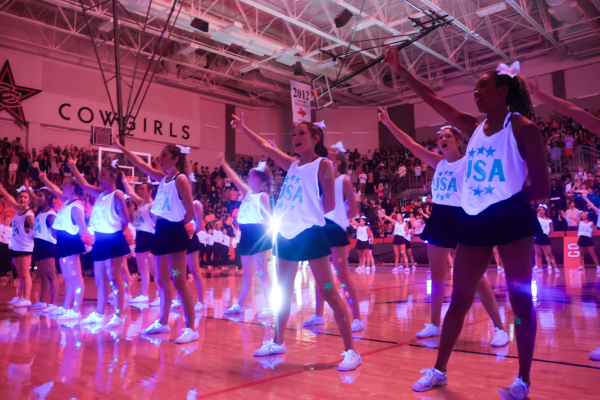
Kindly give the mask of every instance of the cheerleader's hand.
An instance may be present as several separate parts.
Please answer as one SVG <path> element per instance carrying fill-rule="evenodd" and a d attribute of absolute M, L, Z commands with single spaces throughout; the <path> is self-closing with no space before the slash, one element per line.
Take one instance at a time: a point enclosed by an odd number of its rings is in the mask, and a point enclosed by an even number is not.
<path fill-rule="evenodd" d="M 67 165 L 70 167 L 72 167 L 76 165 L 76 160 L 70 157 L 67 160 Z"/>
<path fill-rule="evenodd" d="M 186 232 L 187 232 L 189 237 L 192 238 L 192 237 L 194 233 L 193 225 L 190 223 L 189 223 L 185 225 Z"/>
<path fill-rule="evenodd" d="M 539 92 L 539 86 L 538 77 L 533 77 L 535 78 L 525 79 L 528 90 L 530 94 L 531 95 L 536 96 Z"/>
<path fill-rule="evenodd" d="M 114 133 L 112 136 L 112 143 L 113 147 L 118 149 L 121 150 L 123 149 L 123 147 L 119 141 L 118 138 Z"/>
<path fill-rule="evenodd" d="M 237 116 L 234 114 L 232 114 L 233 119 L 230 123 L 233 128 L 235 129 L 236 133 L 247 133 L 247 129 L 244 123 L 244 114 L 242 111 L 241 118 Z"/>
<path fill-rule="evenodd" d="M 390 122 L 389 115 L 387 109 L 387 107 L 378 107 L 379 112 L 378 114 L 378 118 L 380 122 L 387 126 Z"/>
<path fill-rule="evenodd" d="M 218 152 L 217 155 L 217 159 L 221 164 L 225 163 L 225 159 L 224 154 L 223 152 Z"/>
<path fill-rule="evenodd" d="M 41 181 L 46 181 L 47 179 L 47 177 L 46 172 L 40 172 L 38 176 Z"/>

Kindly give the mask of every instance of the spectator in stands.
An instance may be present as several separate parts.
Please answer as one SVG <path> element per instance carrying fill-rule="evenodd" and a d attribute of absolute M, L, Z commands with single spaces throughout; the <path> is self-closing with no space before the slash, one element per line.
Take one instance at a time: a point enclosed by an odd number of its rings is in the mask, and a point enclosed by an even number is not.
<path fill-rule="evenodd" d="M 420 164 L 417 164 L 414 169 L 415 180 L 416 186 L 420 186 L 421 184 L 421 178 L 422 168 Z"/>
<path fill-rule="evenodd" d="M 558 169 L 560 164 L 562 153 L 561 149 L 557 147 L 553 142 L 549 151 L 549 153 L 551 162 L 550 164 L 552 168 L 552 172 L 554 173 L 558 172 Z"/>
<path fill-rule="evenodd" d="M 580 210 L 575 207 L 575 202 L 571 201 L 569 204 L 569 208 L 565 211 L 561 211 L 561 215 L 566 219 L 567 223 L 567 231 L 574 231 L 578 230 L 580 219 Z"/>
<path fill-rule="evenodd" d="M 561 186 L 557 183 L 556 179 L 552 179 L 551 182 L 550 199 L 549 203 L 550 205 L 548 211 L 548 215 L 552 217 L 557 215 L 558 210 L 561 204 L 563 204 L 565 198 L 565 194 Z"/>
<path fill-rule="evenodd" d="M 581 180 L 582 183 L 588 179 L 587 173 L 584 171 L 583 167 L 578 167 L 578 171 L 575 174 L 574 181 Z"/>

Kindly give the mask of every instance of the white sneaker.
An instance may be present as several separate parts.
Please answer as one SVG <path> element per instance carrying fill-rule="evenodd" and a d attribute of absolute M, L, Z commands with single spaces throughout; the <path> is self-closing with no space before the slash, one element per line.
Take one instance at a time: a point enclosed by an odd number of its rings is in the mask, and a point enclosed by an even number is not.
<path fill-rule="evenodd" d="M 324 316 L 318 317 L 320 316 L 314 315 L 310 315 L 307 320 L 302 323 L 302 326 L 305 327 L 324 324 L 325 319 Z"/>
<path fill-rule="evenodd" d="M 365 329 L 364 323 L 358 319 L 356 319 L 352 322 L 351 327 L 351 331 L 354 332 L 359 332 Z"/>
<path fill-rule="evenodd" d="M 411 268 L 408 267 L 404 268 L 403 272 L 406 274 L 409 274 L 410 273 L 410 269 Z"/>
<path fill-rule="evenodd" d="M 595 361 L 600 361 L 600 346 L 599 348 L 595 350 L 590 352 L 589 355 L 589 359 Z"/>
<path fill-rule="evenodd" d="M 20 300 L 19 297 L 14 297 L 13 299 L 7 302 L 7 304 L 12 305 L 16 303 Z"/>
<path fill-rule="evenodd" d="M 176 344 L 184 344 L 199 340 L 199 335 L 197 331 L 195 331 L 191 328 L 185 328 L 185 329 L 182 335 L 178 338 L 175 341 Z"/>
<path fill-rule="evenodd" d="M 540 267 L 536 265 L 533 267 L 534 272 L 535 271 L 536 271 L 540 269 Z"/>
<path fill-rule="evenodd" d="M 157 297 L 148 305 L 153 306 L 160 306 L 161 304 L 160 297 Z"/>
<path fill-rule="evenodd" d="M 177 308 L 182 307 L 182 304 L 180 300 L 178 299 L 174 299 L 176 300 L 172 300 L 171 307 L 172 308 Z"/>
<path fill-rule="evenodd" d="M 362 266 L 357 266 L 359 267 L 355 268 L 355 272 L 359 273 L 364 271 L 364 267 Z"/>
<path fill-rule="evenodd" d="M 447 385 L 448 381 L 447 377 L 447 373 L 443 373 L 435 368 L 427 369 L 419 371 L 422 373 L 426 373 L 426 375 L 422 376 L 419 380 L 414 383 L 412 388 L 414 391 L 421 392 L 427 391 L 431 389 L 436 386 Z"/>
<path fill-rule="evenodd" d="M 270 318 L 274 316 L 274 312 L 269 308 L 264 308 L 262 312 L 257 316 L 257 319 L 263 319 Z"/>
<path fill-rule="evenodd" d="M 147 328 L 146 328 L 141 331 L 145 334 L 153 334 L 166 333 L 170 332 L 170 326 L 169 324 L 163 325 L 158 321 L 160 320 L 156 320 L 154 323 Z"/>
<path fill-rule="evenodd" d="M 106 321 L 106 316 L 100 314 L 96 312 L 92 312 L 89 316 L 82 321 L 81 320 L 81 324 L 87 325 L 88 324 L 104 324 Z"/>
<path fill-rule="evenodd" d="M 197 302 L 194 307 L 194 310 L 197 311 L 203 311 L 207 309 L 207 306 L 200 302 Z"/>
<path fill-rule="evenodd" d="M 370 272 L 370 268 L 368 265 L 365 269 L 365 271 Z"/>
<path fill-rule="evenodd" d="M 441 329 L 433 324 L 425 324 L 426 328 L 425 328 L 421 331 L 417 333 L 416 334 L 415 336 L 419 338 L 425 338 L 429 337 L 438 336 L 441 334 Z"/>
<path fill-rule="evenodd" d="M 245 311 L 244 307 L 243 307 L 236 303 L 237 304 L 233 304 L 229 309 L 224 312 L 225 315 L 238 314 L 243 314 Z"/>
<path fill-rule="evenodd" d="M 493 347 L 502 347 L 507 345 L 509 341 L 509 337 L 507 333 L 507 332 L 496 327 L 495 330 L 494 337 L 490 344 Z"/>
<path fill-rule="evenodd" d="M 32 305 L 31 301 L 29 300 L 21 299 L 12 305 L 16 308 L 24 307 L 28 307 Z"/>
<path fill-rule="evenodd" d="M 504 400 L 522 400 L 526 398 L 529 393 L 529 386 L 519 377 L 514 378 L 514 382 L 510 386 L 503 388 L 499 390 L 500 395 L 502 396 Z"/>
<path fill-rule="evenodd" d="M 597 272 L 600 272 L 600 266 L 596 266 Z"/>
<path fill-rule="evenodd" d="M 374 272 L 376 270 L 376 266 L 373 265 L 371 268 L 372 271 Z"/>
<path fill-rule="evenodd" d="M 550 271 L 552 270 L 552 266 L 550 265 L 548 265 L 547 270 Z"/>
<path fill-rule="evenodd" d="M 42 310 L 47 308 L 48 307 L 47 303 L 39 302 L 38 300 L 38 302 L 28 307 L 28 309 L 33 310 Z"/>
<path fill-rule="evenodd" d="M 149 300 L 149 296 L 140 295 L 130 300 L 131 303 L 137 303 L 148 302 Z"/>
<path fill-rule="evenodd" d="M 124 301 L 127 302 L 128 302 L 132 300 L 132 296 L 130 294 L 126 293 L 124 295 Z"/>
<path fill-rule="evenodd" d="M 416 265 L 413 265 L 412 267 L 413 271 L 416 270 Z"/>
<path fill-rule="evenodd" d="M 113 315 L 113 316 L 108 324 L 105 325 L 105 329 L 113 329 L 124 325 L 125 321 L 124 318 L 118 317 L 117 315 Z"/>
<path fill-rule="evenodd" d="M 43 311 L 43 313 L 50 313 L 58 309 L 58 306 L 57 306 L 53 304 L 49 304 Z"/>
<path fill-rule="evenodd" d="M 61 306 L 59 306 L 53 311 L 49 313 L 52 315 L 62 315 L 67 313 L 68 311 L 68 310 Z"/>
<path fill-rule="evenodd" d="M 254 351 L 254 356 L 259 357 L 266 356 L 274 354 L 281 354 L 286 352 L 286 347 L 284 342 L 280 345 L 274 343 L 274 339 L 267 341 L 263 341 L 263 346 L 259 349 Z"/>
<path fill-rule="evenodd" d="M 581 270 L 585 269 L 584 268 L 583 266 L 580 266 L 576 269 Z"/>
<path fill-rule="evenodd" d="M 361 365 L 362 360 L 359 354 L 353 350 L 350 350 L 340 353 L 344 356 L 344 360 L 338 365 L 338 371 L 349 371 L 353 370 L 357 368 Z"/>
<path fill-rule="evenodd" d="M 398 273 L 398 269 L 399 268 L 395 267 L 392 269 L 392 273 Z"/>
<path fill-rule="evenodd" d="M 65 313 L 63 314 L 58 317 L 58 320 L 65 320 L 80 319 L 82 316 L 80 312 L 75 312 L 74 310 L 70 309 Z"/>

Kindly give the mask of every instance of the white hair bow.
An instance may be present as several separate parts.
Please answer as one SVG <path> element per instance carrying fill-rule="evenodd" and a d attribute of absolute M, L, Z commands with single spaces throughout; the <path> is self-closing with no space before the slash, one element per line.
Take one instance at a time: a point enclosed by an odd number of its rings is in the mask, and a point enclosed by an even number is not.
<path fill-rule="evenodd" d="M 44 186 L 40 188 L 39 187 L 38 191 L 43 189 L 50 190 L 48 187 Z"/>
<path fill-rule="evenodd" d="M 15 190 L 19 193 L 23 191 L 26 191 L 27 190 L 27 186 L 26 188 L 24 185 L 19 188 Z M 29 190 L 33 191 L 34 190 L 30 187 L 29 186 Z"/>
<path fill-rule="evenodd" d="M 325 129 L 326 127 L 324 120 L 320 122 L 315 122 L 314 125 L 315 125 L 322 129 Z"/>
<path fill-rule="evenodd" d="M 158 185 L 161 183 L 157 181 L 153 181 L 149 176 L 148 178 L 148 183 L 152 184 L 153 185 Z"/>
<path fill-rule="evenodd" d="M 127 194 L 123 194 L 125 200 L 129 199 L 131 197 Z"/>
<path fill-rule="evenodd" d="M 514 61 L 516 62 L 512 63 L 510 67 L 503 63 L 500 63 L 496 69 L 497 72 L 498 70 L 498 75 L 508 75 L 512 78 L 513 78 L 520 73 L 520 65 L 519 61 Z"/>
<path fill-rule="evenodd" d="M 338 141 L 338 142 L 331 146 L 329 147 L 337 149 L 340 152 L 345 153 L 346 151 L 346 150 L 343 145 L 341 141 Z"/>
<path fill-rule="evenodd" d="M 544 204 L 540 204 L 538 207 L 538 209 L 541 208 L 543 208 L 547 210 L 548 206 Z"/>
<path fill-rule="evenodd" d="M 265 172 L 267 164 L 265 161 L 259 161 L 257 167 L 255 169 L 261 172 Z"/>
<path fill-rule="evenodd" d="M 190 173 L 189 178 L 190 182 L 195 183 L 197 183 L 197 181 L 195 177 L 195 175 L 192 171 L 192 173 Z"/>
<path fill-rule="evenodd" d="M 440 130 L 436 133 L 439 134 L 444 130 L 447 129 L 454 129 L 460 133 L 460 132 L 461 131 L 456 128 L 452 126 L 448 125 L 449 126 L 444 126 L 440 128 Z"/>
<path fill-rule="evenodd" d="M 189 154 L 190 152 L 190 147 L 186 147 L 181 145 L 175 145 L 179 148 L 180 148 L 182 154 Z"/>
<path fill-rule="evenodd" d="M 118 164 L 118 159 L 114 159 L 113 161 L 112 159 L 111 166 L 111 167 L 116 168 Z"/>

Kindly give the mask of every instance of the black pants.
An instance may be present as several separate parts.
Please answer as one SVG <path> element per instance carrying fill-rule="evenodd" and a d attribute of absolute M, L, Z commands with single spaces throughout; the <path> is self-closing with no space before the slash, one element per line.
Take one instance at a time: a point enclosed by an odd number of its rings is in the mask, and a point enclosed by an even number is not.
<path fill-rule="evenodd" d="M 212 265 L 212 261 L 213 251 L 214 246 L 212 245 L 207 245 L 205 251 L 205 256 L 206 254 L 205 261 L 206 265 Z"/>
<path fill-rule="evenodd" d="M 200 265 L 201 267 L 205 265 L 204 258 L 206 251 L 206 245 L 202 243 L 201 242 L 199 251 Z"/>
<path fill-rule="evenodd" d="M 229 263 L 229 247 L 224 245 L 221 245 L 221 265 L 228 265 Z"/>
<path fill-rule="evenodd" d="M 12 259 L 9 248 L 8 244 L 0 243 L 0 276 L 8 276 L 9 273 L 12 272 L 13 266 Z"/>

